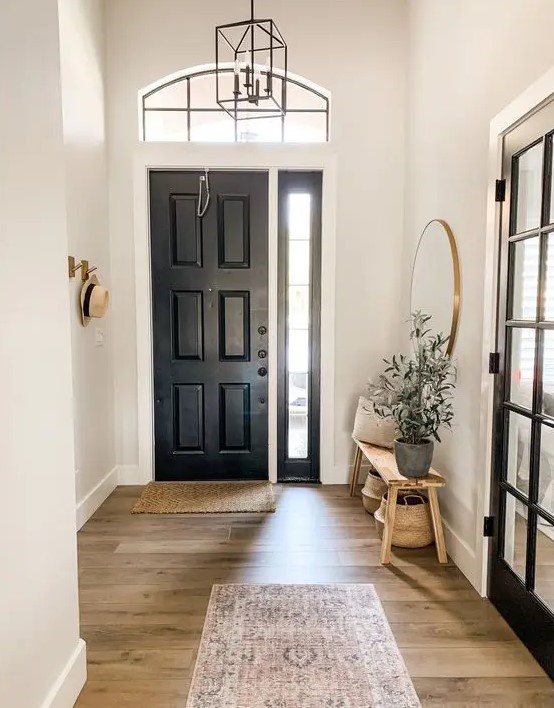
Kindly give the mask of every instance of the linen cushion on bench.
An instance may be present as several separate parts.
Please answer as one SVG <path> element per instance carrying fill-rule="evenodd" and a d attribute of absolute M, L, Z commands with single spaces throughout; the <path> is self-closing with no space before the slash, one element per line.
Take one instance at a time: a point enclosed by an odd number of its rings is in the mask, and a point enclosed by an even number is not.
<path fill-rule="evenodd" d="M 352 436 L 354 439 L 382 447 L 393 448 L 394 440 L 396 436 L 396 427 L 392 420 L 382 418 L 373 411 L 373 405 L 367 398 L 360 396 L 357 409 Z"/>

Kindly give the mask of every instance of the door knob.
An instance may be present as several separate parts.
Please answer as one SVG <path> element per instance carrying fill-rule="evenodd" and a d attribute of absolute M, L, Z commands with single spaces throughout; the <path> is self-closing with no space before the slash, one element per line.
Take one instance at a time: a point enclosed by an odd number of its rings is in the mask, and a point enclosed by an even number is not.
<path fill-rule="evenodd" d="M 261 348 L 258 352 L 258 357 L 261 359 L 265 359 L 267 355 L 267 354 L 266 350 L 262 349 Z"/>
<path fill-rule="evenodd" d="M 262 377 L 265 377 L 267 374 L 267 368 L 265 367 L 260 367 L 258 370 L 258 375 Z"/>
<path fill-rule="evenodd" d="M 267 328 L 264 326 L 262 325 L 258 327 L 258 333 L 263 336 L 264 335 L 267 333 Z"/>

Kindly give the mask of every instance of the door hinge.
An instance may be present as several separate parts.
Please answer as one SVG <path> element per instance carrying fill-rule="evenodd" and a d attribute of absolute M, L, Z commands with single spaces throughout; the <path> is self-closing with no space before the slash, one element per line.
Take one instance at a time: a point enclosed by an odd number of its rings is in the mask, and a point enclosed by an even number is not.
<path fill-rule="evenodd" d="M 484 516 L 483 533 L 483 537 L 492 537 L 494 534 L 494 516 Z"/>
<path fill-rule="evenodd" d="M 500 179 L 496 180 L 495 193 L 495 202 L 504 202 L 506 195 L 506 179 Z"/>
<path fill-rule="evenodd" d="M 489 355 L 489 374 L 498 374 L 500 370 L 500 356 L 499 352 L 491 352 Z"/>

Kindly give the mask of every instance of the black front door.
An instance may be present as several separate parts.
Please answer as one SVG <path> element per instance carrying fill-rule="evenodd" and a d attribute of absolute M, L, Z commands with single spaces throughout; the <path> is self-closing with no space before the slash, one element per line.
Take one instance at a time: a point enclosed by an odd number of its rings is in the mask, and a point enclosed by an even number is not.
<path fill-rule="evenodd" d="M 157 480 L 223 480 L 268 478 L 267 365 L 268 327 L 268 178 L 265 172 L 209 172 L 210 203 L 203 217 L 198 216 L 200 179 L 204 172 L 174 171 L 150 171 L 150 215 L 153 311 L 153 346 L 155 413 L 155 475 Z M 206 191 L 202 189 L 201 208 L 206 203 Z"/>
<path fill-rule="evenodd" d="M 518 633 L 550 675 L 554 678 L 554 217 L 553 158 L 554 109 L 552 103 L 505 136 L 503 147 L 503 177 L 506 181 L 506 195 L 501 214 L 498 324 L 497 334 L 501 368 L 496 381 L 492 499 L 496 530 L 492 545 L 490 569 L 490 598 Z"/>

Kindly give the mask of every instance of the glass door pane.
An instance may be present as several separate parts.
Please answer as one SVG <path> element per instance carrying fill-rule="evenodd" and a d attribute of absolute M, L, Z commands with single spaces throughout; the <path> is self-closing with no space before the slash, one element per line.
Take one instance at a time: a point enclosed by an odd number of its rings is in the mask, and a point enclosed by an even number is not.
<path fill-rule="evenodd" d="M 518 489 L 524 494 L 528 495 L 531 458 L 531 445 L 532 419 L 513 412 L 508 412 L 508 418 L 507 449 L 506 480 L 509 484 Z"/>
<path fill-rule="evenodd" d="M 549 417 L 554 417 L 554 330 L 546 330 L 543 334 L 543 342 L 542 381 L 543 385 L 542 398 L 542 412 Z"/>
<path fill-rule="evenodd" d="M 550 610 L 554 613 L 554 525 L 539 515 L 537 525 L 536 555 L 535 570 L 535 592 Z"/>
<path fill-rule="evenodd" d="M 527 525 L 527 507 L 512 495 L 506 492 L 505 503 L 504 542 L 504 549 L 503 556 L 504 560 L 513 571 L 521 580 L 525 581 L 526 569 Z"/>
<path fill-rule="evenodd" d="M 538 495 L 537 502 L 540 507 L 547 512 L 554 515 L 554 429 L 544 424 L 541 428 L 540 454 L 539 465 L 539 474 Z"/>
<path fill-rule="evenodd" d="M 512 253 L 511 275 L 512 281 L 512 306 L 511 319 L 518 320 L 535 320 L 537 315 L 537 299 L 539 276 L 539 261 L 540 241 L 538 236 L 511 243 Z"/>
<path fill-rule="evenodd" d="M 538 228 L 540 224 L 541 203 L 542 161 L 543 146 L 541 142 L 524 151 L 515 161 L 515 176 L 517 187 L 517 200 L 514 205 L 516 216 L 516 232 L 519 233 L 533 229 Z"/>
<path fill-rule="evenodd" d="M 533 400 L 534 372 L 535 364 L 536 334 L 535 329 L 517 328 L 510 328 L 508 335 L 508 345 L 510 353 L 510 373 L 508 397 L 509 401 L 528 410 L 532 410 Z"/>

